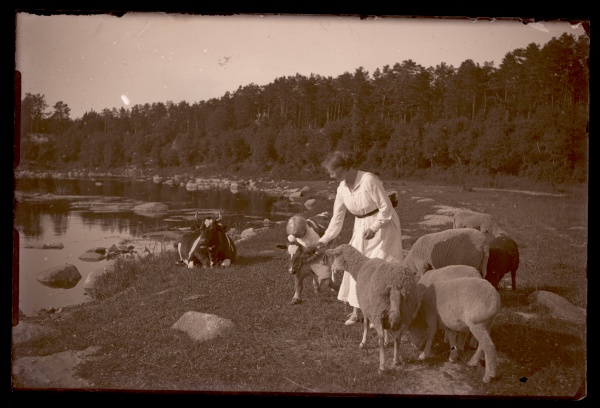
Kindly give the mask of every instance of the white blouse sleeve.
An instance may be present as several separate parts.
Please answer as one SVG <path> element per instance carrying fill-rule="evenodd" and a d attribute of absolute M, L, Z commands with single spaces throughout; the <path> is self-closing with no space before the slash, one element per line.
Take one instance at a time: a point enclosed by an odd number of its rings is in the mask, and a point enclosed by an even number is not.
<path fill-rule="evenodd" d="M 383 186 L 382 182 L 375 176 L 370 176 L 368 182 L 367 188 L 371 195 L 371 197 L 376 204 L 379 210 L 375 220 L 370 227 L 370 229 L 376 232 L 382 228 L 387 223 L 391 221 L 392 217 L 392 211 L 395 211 L 387 193 Z"/>
<path fill-rule="evenodd" d="M 340 193 L 338 189 L 334 203 L 333 214 L 330 222 L 326 230 L 323 235 L 319 240 L 319 243 L 326 244 L 330 241 L 338 236 L 341 231 L 344 221 L 347 210 Z"/>

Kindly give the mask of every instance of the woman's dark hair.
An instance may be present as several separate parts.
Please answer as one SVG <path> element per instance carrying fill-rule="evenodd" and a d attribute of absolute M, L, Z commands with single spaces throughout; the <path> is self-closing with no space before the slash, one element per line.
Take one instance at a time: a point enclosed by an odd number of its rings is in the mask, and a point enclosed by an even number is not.
<path fill-rule="evenodd" d="M 354 156 L 350 153 L 346 151 L 341 151 L 337 150 L 328 154 L 324 161 L 322 162 L 322 166 L 329 172 L 333 172 L 338 169 L 348 170 L 355 165 L 355 160 Z"/>

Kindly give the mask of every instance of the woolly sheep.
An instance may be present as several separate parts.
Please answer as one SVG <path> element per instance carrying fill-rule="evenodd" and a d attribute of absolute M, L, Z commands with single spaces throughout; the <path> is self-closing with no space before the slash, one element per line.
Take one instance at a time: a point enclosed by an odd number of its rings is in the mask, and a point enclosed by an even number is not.
<path fill-rule="evenodd" d="M 453 228 L 473 228 L 481 231 L 489 237 L 497 237 L 502 235 L 506 235 L 506 231 L 502 230 L 490 214 L 483 213 L 467 210 L 460 210 L 455 213 L 453 219 Z"/>
<path fill-rule="evenodd" d="M 372 322 L 377 332 L 379 343 L 379 374 L 385 370 L 384 359 L 384 330 L 388 330 L 394 337 L 394 346 L 393 365 L 399 364 L 399 358 L 398 349 L 402 333 L 407 330 L 418 309 L 418 296 L 415 277 L 412 273 L 405 271 L 401 263 L 393 263 L 377 258 L 368 258 L 350 245 L 343 244 L 333 249 L 325 250 L 326 255 L 334 257 L 331 266 L 332 270 L 341 270 L 348 271 L 356 281 L 357 298 L 364 316 L 363 333 L 360 347 L 365 349 L 366 345 L 369 322 Z"/>
<path fill-rule="evenodd" d="M 487 264 L 485 279 L 487 280 L 497 289 L 499 283 L 505 275 L 510 272 L 512 283 L 512 290 L 516 290 L 516 274 L 519 264 L 519 252 L 517 244 L 513 239 L 507 236 L 499 236 L 490 241 L 489 246 L 489 256 Z"/>
<path fill-rule="evenodd" d="M 490 336 L 490 331 L 501 304 L 500 297 L 497 290 L 486 280 L 479 277 L 461 277 L 432 283 L 425 291 L 421 300 L 420 313 L 424 317 L 427 327 L 427 340 L 424 350 L 418 358 L 423 361 L 431 355 L 431 344 L 438 328 L 449 329 L 449 340 L 452 347 L 456 344 L 456 333 L 469 330 L 478 341 L 477 349 L 467 364 L 473 367 L 477 366 L 483 354 L 485 359 L 485 370 L 483 382 L 488 383 L 496 376 L 497 356 L 495 346 Z M 420 319 L 415 317 L 409 329 L 411 341 L 421 332 L 415 329 L 415 325 Z"/>
<path fill-rule="evenodd" d="M 476 277 L 482 279 L 481 275 L 477 269 L 471 266 L 463 265 L 451 265 L 437 269 L 434 269 L 427 272 L 420 278 L 417 284 L 420 299 L 428 287 L 433 283 L 461 277 Z M 454 344 L 450 341 L 456 338 L 456 333 L 449 329 L 445 329 L 445 342 L 450 342 L 450 354 L 449 361 L 453 362 L 457 361 L 458 351 L 463 351 L 465 342 L 469 336 L 469 332 L 458 332 L 458 344 Z M 425 337 L 426 325 L 424 315 L 420 310 L 411 325 L 411 332 L 415 338 L 413 344 L 417 347 L 422 346 Z M 415 331 L 420 330 L 418 334 Z"/>
<path fill-rule="evenodd" d="M 418 280 L 427 270 L 436 269 L 450 265 L 468 265 L 474 267 L 484 276 L 487 263 L 488 252 L 486 242 L 486 237 L 481 231 L 471 228 L 462 228 L 460 229 L 451 229 L 433 233 L 425 234 L 417 239 L 407 254 L 404 260 L 404 264 L 406 268 L 416 274 Z"/>

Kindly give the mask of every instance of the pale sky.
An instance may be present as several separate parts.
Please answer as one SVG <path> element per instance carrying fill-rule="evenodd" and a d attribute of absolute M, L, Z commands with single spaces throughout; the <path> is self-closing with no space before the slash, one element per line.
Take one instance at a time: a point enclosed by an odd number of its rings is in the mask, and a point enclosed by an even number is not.
<path fill-rule="evenodd" d="M 352 73 L 361 66 L 371 74 L 378 68 L 410 60 L 426 68 L 445 63 L 457 68 L 468 58 L 481 65 L 490 61 L 498 68 L 507 53 L 535 42 L 541 46 L 566 32 L 577 36 L 585 34 L 583 27 L 562 21 L 524 24 L 517 20 L 405 18 L 401 17 L 371 18 L 362 21 L 359 17 L 250 15 L 214 16 L 155 13 L 129 13 L 121 17 L 106 15 L 62 15 L 40 16 L 20 11 L 16 23 L 16 69 L 22 73 L 22 99 L 27 92 L 44 95 L 50 111 L 56 102 L 61 101 L 71 107 L 71 119 L 80 118 L 86 111 L 130 107 L 139 104 L 171 101 L 176 104 L 184 100 L 190 104 L 222 96 L 248 84 L 267 85 L 279 77 L 315 74 L 336 77 L 346 72 Z"/>

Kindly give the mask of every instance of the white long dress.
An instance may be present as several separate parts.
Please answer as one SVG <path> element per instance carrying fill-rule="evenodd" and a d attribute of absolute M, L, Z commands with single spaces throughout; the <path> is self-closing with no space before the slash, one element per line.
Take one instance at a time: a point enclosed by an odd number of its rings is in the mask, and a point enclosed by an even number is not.
<path fill-rule="evenodd" d="M 362 218 L 355 217 L 353 234 L 349 243 L 369 258 L 380 258 L 390 262 L 403 262 L 403 255 L 400 220 L 379 177 L 369 172 L 358 171 L 354 188 L 350 190 L 345 180 L 339 183 L 335 200 L 332 218 L 326 231 L 319 241 L 323 243 L 327 243 L 339 235 L 347 212 L 357 215 L 367 214 L 376 208 L 380 210 L 372 215 Z M 360 307 L 356 295 L 356 282 L 349 273 L 345 270 L 338 294 L 338 299 L 348 303 L 354 307 Z M 363 234 L 369 228 L 376 232 L 375 236 L 368 240 L 363 239 Z"/>

